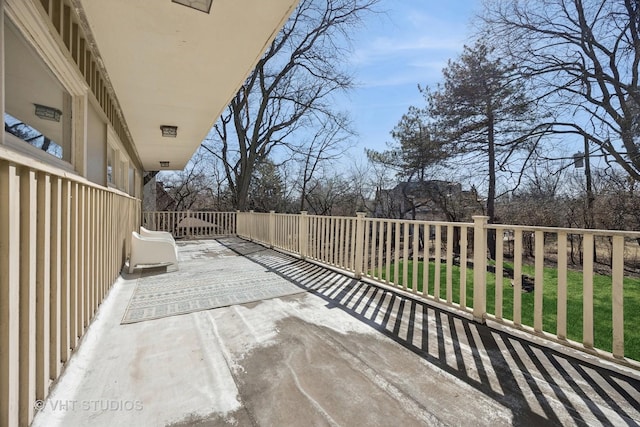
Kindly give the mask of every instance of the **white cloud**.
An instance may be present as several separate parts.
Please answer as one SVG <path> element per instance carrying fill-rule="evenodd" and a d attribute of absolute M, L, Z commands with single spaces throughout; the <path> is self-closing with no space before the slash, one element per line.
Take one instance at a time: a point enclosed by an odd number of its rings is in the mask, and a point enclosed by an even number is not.
<path fill-rule="evenodd" d="M 424 85 L 440 78 L 443 66 L 442 63 L 434 63 L 430 66 L 418 67 L 399 68 L 395 71 L 384 73 L 371 74 L 370 76 L 360 77 L 361 83 L 357 86 L 360 88 L 365 88 L 382 87 L 410 85 L 413 89 L 417 91 L 417 85 L 420 84 Z"/>
<path fill-rule="evenodd" d="M 429 55 L 429 52 L 438 51 L 438 56 L 442 57 L 443 51 L 451 53 L 452 56 L 462 49 L 465 40 L 458 37 L 442 38 L 438 38 L 434 36 L 423 36 L 419 37 L 403 37 L 399 38 L 381 37 L 376 38 L 368 45 L 355 51 L 351 61 L 353 65 L 359 66 L 368 65 L 396 58 L 404 58 L 406 61 Z"/>

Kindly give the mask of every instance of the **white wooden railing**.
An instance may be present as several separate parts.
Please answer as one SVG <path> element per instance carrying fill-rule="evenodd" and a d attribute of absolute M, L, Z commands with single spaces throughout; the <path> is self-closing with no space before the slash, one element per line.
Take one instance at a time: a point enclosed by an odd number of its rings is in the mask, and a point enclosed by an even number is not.
<path fill-rule="evenodd" d="M 187 211 L 170 212 L 166 211 L 144 211 L 142 218 L 142 225 L 152 230 L 159 230 L 171 232 L 175 238 L 188 238 L 209 237 L 231 235 L 236 235 L 236 212 Z"/>
<path fill-rule="evenodd" d="M 33 418 L 36 402 L 45 398 L 53 381 L 58 378 L 101 303 L 118 276 L 129 252 L 131 231 L 139 227 L 141 213 L 140 201 L 123 193 L 95 185 L 76 175 L 44 164 L 0 147 L 0 425 L 28 425 Z"/>
<path fill-rule="evenodd" d="M 355 217 L 332 217 L 301 214 L 249 213 L 238 213 L 237 235 L 345 271 L 355 276 L 396 288 L 420 298 L 429 300 L 466 312 L 478 322 L 496 322 L 544 337 L 554 341 L 638 367 L 624 351 L 625 333 L 640 324 L 640 293 L 630 288 L 640 286 L 640 281 L 626 273 L 625 254 L 638 246 L 639 232 L 592 230 L 488 224 L 487 217 L 479 216 L 471 223 L 366 218 L 363 213 Z M 487 237 L 491 232 L 497 236 L 495 262 L 488 262 Z M 567 280 L 568 274 L 582 274 L 578 288 Z M 605 302 L 594 298 L 594 279 L 597 275 L 600 288 L 598 294 Z M 595 275 L 595 267 L 607 269 L 606 274 Z M 569 269 L 569 253 L 576 258 L 573 268 Z M 598 265 L 594 260 L 594 253 L 607 262 Z M 505 259 L 505 249 L 511 256 L 508 263 Z M 593 309 L 604 304 L 607 311 Z M 545 287 L 554 292 L 544 294 Z M 582 325 L 576 333 L 576 323 Z"/>
<path fill-rule="evenodd" d="M 499 323 L 638 368 L 638 355 L 625 353 L 625 329 L 640 324 L 640 290 L 634 291 L 633 287 L 640 287 L 640 279 L 635 279 L 627 272 L 640 263 L 640 232 L 519 226 L 487 223 L 488 217 L 478 216 L 468 223 L 369 218 L 362 214 L 352 217 L 334 217 L 300 214 L 239 213 L 214 213 L 207 222 L 215 225 L 189 234 L 201 237 L 233 234 L 343 271 L 356 277 L 375 282 L 466 313 L 479 322 Z M 184 218 L 204 218 L 205 212 L 151 213 L 143 215 L 147 224 L 173 224 L 169 231 Z M 496 236 L 495 261 L 489 261 L 487 237 L 492 234 Z M 605 313 L 595 308 L 604 304 L 608 307 Z M 603 274 L 596 274 L 596 269 L 606 270 Z M 594 254 L 602 261 L 597 264 Z"/>

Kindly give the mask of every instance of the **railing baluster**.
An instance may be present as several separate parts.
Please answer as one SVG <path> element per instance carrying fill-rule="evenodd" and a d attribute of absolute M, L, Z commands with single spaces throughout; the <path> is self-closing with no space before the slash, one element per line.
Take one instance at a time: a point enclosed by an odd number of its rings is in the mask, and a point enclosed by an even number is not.
<path fill-rule="evenodd" d="M 518 229 L 514 231 L 514 267 L 513 290 L 514 294 L 513 303 L 513 321 L 516 326 L 521 326 L 521 312 L 522 306 L 521 302 L 522 298 L 522 244 L 523 246 L 522 237 L 522 230 Z"/>
<path fill-rule="evenodd" d="M 376 229 L 374 237 L 376 254 L 375 255 L 375 264 L 372 264 L 372 268 L 375 272 L 374 276 L 375 276 L 377 280 L 382 281 L 383 274 L 382 272 L 383 264 L 384 240 L 382 236 L 384 225 L 384 221 L 380 219 L 376 219 Z"/>
<path fill-rule="evenodd" d="M 408 288 L 408 273 L 409 269 L 408 262 L 409 262 L 408 258 L 410 241 L 409 232 L 409 224 L 407 221 L 403 221 L 402 249 L 402 273 L 403 271 L 402 282 L 403 287 L 406 291 Z"/>
<path fill-rule="evenodd" d="M 21 370 L 26 369 L 25 365 L 33 363 L 31 359 L 20 353 L 21 346 L 20 341 L 20 289 L 16 285 L 20 279 L 20 229 L 16 226 L 25 214 L 20 212 L 21 169 L 10 163 L 0 159 L 0 349 L 0 415 L 0 425 L 7 426 L 19 425 L 19 410 L 24 408 L 33 415 L 33 400 L 24 403 L 20 398 L 21 388 L 26 386 L 21 383 Z"/>
<path fill-rule="evenodd" d="M 366 275 L 373 278 L 377 276 L 375 271 L 377 264 L 377 230 L 379 222 L 378 220 L 373 219 L 369 221 L 370 226 L 367 229 L 367 233 L 371 233 L 370 246 L 367 250 L 370 255 L 369 260 L 369 264 L 365 266 L 366 268 Z"/>
<path fill-rule="evenodd" d="M 593 270 L 594 240 L 593 234 L 585 234 L 583 242 L 583 328 L 583 343 L 585 347 L 590 348 L 594 347 L 594 328 L 593 305 Z"/>
<path fill-rule="evenodd" d="M 314 241 L 313 248 L 314 249 L 313 254 L 313 258 L 317 260 L 321 260 L 320 254 L 322 237 L 320 233 L 321 233 L 321 222 L 319 216 L 312 216 L 313 230 L 313 237 Z"/>
<path fill-rule="evenodd" d="M 321 237 L 322 235 L 320 246 L 321 244 L 321 260 L 328 263 L 327 251 L 328 243 L 328 217 L 322 217 L 321 220 Z"/>
<path fill-rule="evenodd" d="M 334 245 L 335 265 L 341 268 L 349 269 L 354 270 L 354 268 L 350 268 L 345 261 L 344 263 L 343 257 L 346 257 L 346 252 L 348 252 L 348 246 L 350 242 L 350 236 L 345 233 L 346 229 L 346 225 L 349 221 L 342 217 L 337 217 L 335 223 L 336 221 L 336 232 L 335 232 L 337 239 Z"/>
<path fill-rule="evenodd" d="M 398 287 L 399 282 L 400 256 L 399 258 L 400 248 L 400 221 L 395 222 L 395 236 L 394 259 L 394 275 L 393 284 Z"/>
<path fill-rule="evenodd" d="M 80 199 L 81 195 L 81 191 L 77 182 L 73 182 L 71 189 L 72 198 L 71 215 L 71 260 L 70 267 L 71 271 L 70 284 L 70 333 L 69 331 L 70 341 L 69 346 L 71 350 L 76 349 L 79 332 L 77 327 L 78 323 L 78 292 L 80 261 L 80 252 L 81 244 L 80 240 L 81 206 Z"/>
<path fill-rule="evenodd" d="M 334 221 L 334 227 L 333 232 L 334 236 L 333 243 L 333 252 L 332 250 L 333 258 L 333 262 L 334 266 L 339 266 L 340 264 L 339 252 L 341 243 L 340 238 L 341 222 L 341 218 L 337 217 Z"/>
<path fill-rule="evenodd" d="M 357 279 L 361 278 L 363 266 L 365 246 L 364 244 L 365 236 L 365 213 L 359 211 L 357 214 L 354 233 L 355 241 L 355 251 L 354 266 L 353 270 Z"/>
<path fill-rule="evenodd" d="M 535 255 L 534 297 L 534 330 L 539 333 L 543 331 L 543 301 L 544 291 L 543 287 L 544 273 L 544 232 L 540 231 L 536 231 L 534 235 Z"/>
<path fill-rule="evenodd" d="M 624 236 L 613 236 L 612 259 L 612 330 L 613 335 L 612 352 L 614 357 L 619 358 L 624 358 L 624 288 L 623 284 L 624 276 Z"/>
<path fill-rule="evenodd" d="M 463 309 L 467 307 L 466 300 L 466 292 L 467 270 L 467 248 L 468 242 L 467 233 L 468 231 L 467 226 L 462 225 L 460 228 L 460 252 L 459 256 L 460 261 L 459 272 L 459 277 L 460 305 Z"/>
<path fill-rule="evenodd" d="M 429 223 L 423 223 L 422 228 L 423 226 L 423 282 L 422 295 L 426 296 L 428 295 L 429 285 L 430 255 L 429 243 L 430 237 L 430 227 Z"/>
<path fill-rule="evenodd" d="M 446 299 L 449 304 L 453 303 L 452 302 L 452 296 L 453 292 L 452 287 L 453 265 L 453 227 L 450 223 L 447 227 L 447 234 L 446 257 Z"/>
<path fill-rule="evenodd" d="M 567 335 L 567 232 L 559 232 L 557 238 L 557 256 L 558 260 L 557 265 L 557 336 L 560 339 L 566 339 Z"/>
<path fill-rule="evenodd" d="M 346 257 L 345 264 L 345 268 L 354 272 L 356 268 L 357 238 L 357 232 L 358 222 L 357 218 L 348 218 L 346 221 L 345 246 Z M 360 225 L 363 227 L 362 231 L 364 240 L 365 227 L 364 229 L 364 222 Z M 364 252 L 365 248 L 361 246 L 363 260 L 364 258 Z M 364 267 L 363 263 L 360 268 L 361 272 Z"/>
<path fill-rule="evenodd" d="M 412 292 L 417 294 L 418 290 L 418 278 L 419 256 L 419 223 L 414 223 L 410 226 L 413 228 L 413 237 L 412 252 L 413 256 L 412 275 Z"/>
<path fill-rule="evenodd" d="M 391 277 L 390 279 L 391 273 L 390 271 L 391 267 L 391 243 L 393 234 L 392 233 L 392 223 L 387 220 L 386 223 L 386 244 L 385 267 L 385 283 L 388 285 L 391 281 Z"/>
<path fill-rule="evenodd" d="M 61 339 L 60 343 L 61 351 L 60 360 L 63 364 L 68 360 L 69 356 L 70 336 L 70 305 L 71 261 L 71 238 L 72 234 L 71 217 L 72 202 L 71 197 L 71 182 L 65 179 L 62 183 L 61 227 L 61 295 Z M 114 226 L 111 230 L 115 230 Z"/>
<path fill-rule="evenodd" d="M 37 175 L 37 217 L 36 270 L 36 399 L 44 399 L 48 392 L 49 380 L 50 325 L 50 241 L 51 225 L 50 221 L 51 195 L 50 175 L 42 172 Z"/>
<path fill-rule="evenodd" d="M 362 268 L 367 273 L 370 260 L 369 252 L 370 236 L 370 221 L 364 218 L 361 222 L 363 228 L 364 236 L 363 259 L 363 264 Z"/>
<path fill-rule="evenodd" d="M 505 229 L 499 229 L 496 233 L 496 249 L 495 272 L 495 316 L 498 320 L 502 320 L 503 314 L 503 297 L 504 265 L 504 249 Z"/>
<path fill-rule="evenodd" d="M 51 182 L 51 218 L 50 275 L 51 282 L 50 285 L 50 343 L 49 365 L 50 379 L 56 380 L 60 373 L 60 333 L 61 321 L 60 317 L 61 311 L 61 266 L 62 268 L 61 260 L 62 216 L 62 181 L 60 177 L 52 177 Z"/>
<path fill-rule="evenodd" d="M 329 226 L 328 230 L 329 234 L 328 236 L 329 246 L 329 251 L 328 253 L 329 257 L 328 261 L 330 265 L 335 265 L 335 239 L 336 219 L 332 217 L 329 217 L 328 222 Z"/>
<path fill-rule="evenodd" d="M 437 224 L 435 230 L 435 242 L 434 255 L 435 259 L 434 266 L 434 296 L 436 300 L 440 300 L 441 271 L 441 246 L 442 242 L 441 229 L 441 225 Z"/>

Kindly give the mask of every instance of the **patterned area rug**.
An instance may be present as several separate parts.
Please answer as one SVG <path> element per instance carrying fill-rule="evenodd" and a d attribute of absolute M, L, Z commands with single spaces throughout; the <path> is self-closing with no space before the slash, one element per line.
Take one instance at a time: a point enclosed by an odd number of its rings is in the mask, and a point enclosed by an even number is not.
<path fill-rule="evenodd" d="M 126 324 L 232 305 L 252 302 L 304 292 L 302 288 L 257 264 L 233 252 L 216 241 L 205 241 L 195 242 L 191 241 L 186 245 L 179 245 L 179 271 L 167 272 L 156 270 L 144 270 L 137 283 L 121 323 Z"/>

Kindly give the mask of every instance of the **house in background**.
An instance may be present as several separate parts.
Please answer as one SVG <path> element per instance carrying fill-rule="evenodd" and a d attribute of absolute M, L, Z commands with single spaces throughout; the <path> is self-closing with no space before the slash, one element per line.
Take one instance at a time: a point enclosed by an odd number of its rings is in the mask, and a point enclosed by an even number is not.
<path fill-rule="evenodd" d="M 163 181 L 157 181 L 155 177 L 145 184 L 143 190 L 142 206 L 144 212 L 161 211 L 175 211 L 178 205 L 174 199 L 166 190 Z"/>
<path fill-rule="evenodd" d="M 429 181 L 401 182 L 391 189 L 378 189 L 376 192 L 374 212 L 374 217 L 410 219 L 434 221 L 457 221 L 469 218 L 480 210 L 476 190 L 464 191 L 460 183 L 438 180 L 427 180 Z"/>
<path fill-rule="evenodd" d="M 58 376 L 128 257 L 131 232 L 140 225 L 143 178 L 146 171 L 182 169 L 297 4 L 297 0 L 230 0 L 0 0 L 0 43 L 3 56 L 0 67 L 0 97 L 3 107 L 4 130 L 0 144 L 0 425 L 28 425 L 33 417 L 34 402 L 45 398 L 52 383 Z"/>

